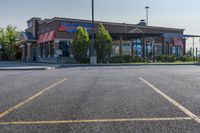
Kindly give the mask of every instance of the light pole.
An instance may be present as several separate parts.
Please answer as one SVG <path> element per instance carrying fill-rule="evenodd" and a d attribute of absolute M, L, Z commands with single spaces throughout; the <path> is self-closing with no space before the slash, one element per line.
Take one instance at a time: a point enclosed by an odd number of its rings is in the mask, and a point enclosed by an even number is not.
<path fill-rule="evenodd" d="M 94 21 L 94 0 L 92 0 L 92 34 L 91 47 L 90 60 L 90 64 L 95 65 L 97 63 L 97 59 L 94 47 L 94 30 L 95 26 Z"/>
<path fill-rule="evenodd" d="M 195 53 L 194 48 L 195 47 L 194 44 L 195 46 L 194 38 L 193 36 L 193 49 L 192 50 L 193 62 L 195 59 L 194 55 L 195 57 L 195 54 L 194 51 Z"/>
<path fill-rule="evenodd" d="M 150 7 L 148 6 L 145 7 L 146 11 L 146 24 L 148 27 L 148 20 L 149 22 L 148 17 L 149 17 L 148 10 Z"/>

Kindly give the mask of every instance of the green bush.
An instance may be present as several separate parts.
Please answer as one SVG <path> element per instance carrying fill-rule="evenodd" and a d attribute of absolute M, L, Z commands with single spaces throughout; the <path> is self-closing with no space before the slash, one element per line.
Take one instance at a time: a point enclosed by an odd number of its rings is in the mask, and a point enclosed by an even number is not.
<path fill-rule="evenodd" d="M 195 60 L 198 62 L 200 62 L 200 57 Z"/>
<path fill-rule="evenodd" d="M 110 61 L 112 63 L 128 63 L 139 62 L 142 60 L 138 57 L 136 57 L 125 55 L 127 56 L 116 56 L 111 58 Z"/>
<path fill-rule="evenodd" d="M 182 56 L 181 59 L 183 61 L 188 62 L 192 62 L 193 61 L 193 57 L 192 56 L 184 55 L 186 56 Z"/>
<path fill-rule="evenodd" d="M 116 57 L 111 57 L 110 63 L 125 63 L 125 60 L 120 56 L 114 56 Z"/>
<path fill-rule="evenodd" d="M 159 62 L 173 62 L 177 61 L 177 59 L 175 55 L 161 55 L 159 56 L 155 59 Z"/>

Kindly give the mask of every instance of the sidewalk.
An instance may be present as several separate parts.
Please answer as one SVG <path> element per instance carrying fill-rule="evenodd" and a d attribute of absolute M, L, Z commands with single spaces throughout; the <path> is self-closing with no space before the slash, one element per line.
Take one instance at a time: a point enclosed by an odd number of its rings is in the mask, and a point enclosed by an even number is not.
<path fill-rule="evenodd" d="M 182 62 L 164 63 L 125 63 L 107 64 L 98 64 L 94 65 L 86 64 L 68 64 L 50 63 L 28 63 L 18 62 L 4 61 L 0 61 L 0 70 L 51 70 L 57 68 L 63 68 L 80 67 L 100 67 L 119 66 L 154 66 L 175 65 L 200 65 L 199 63 L 193 62 Z"/>

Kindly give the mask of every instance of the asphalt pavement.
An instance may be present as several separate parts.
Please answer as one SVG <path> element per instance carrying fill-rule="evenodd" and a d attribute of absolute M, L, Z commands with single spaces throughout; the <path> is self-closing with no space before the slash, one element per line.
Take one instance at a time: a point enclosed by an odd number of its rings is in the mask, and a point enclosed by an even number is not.
<path fill-rule="evenodd" d="M 37 71 L 0 71 L 0 133 L 54 133 L 56 132 L 61 133 L 136 133 L 199 133 L 200 131 L 200 81 L 200 66 L 196 65 L 177 65 L 147 66 L 144 65 L 140 66 L 110 66 L 76 67 L 57 69 L 46 71 L 39 70 Z"/>

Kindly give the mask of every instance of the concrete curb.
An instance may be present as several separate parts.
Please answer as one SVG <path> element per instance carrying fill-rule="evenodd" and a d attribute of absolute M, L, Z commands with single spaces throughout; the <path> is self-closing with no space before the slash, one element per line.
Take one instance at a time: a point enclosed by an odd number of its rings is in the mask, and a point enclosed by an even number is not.
<path fill-rule="evenodd" d="M 13 70 L 52 70 L 56 68 L 52 67 L 0 67 L 0 71 Z"/>
<path fill-rule="evenodd" d="M 176 66 L 185 65 L 200 65 L 200 64 L 196 63 L 186 64 L 188 63 L 183 64 L 185 63 L 179 64 L 174 64 L 172 63 L 170 64 L 171 63 L 167 64 L 168 63 L 164 64 L 160 63 L 162 64 L 147 64 L 143 63 L 145 64 L 98 64 L 94 65 L 86 64 L 61 64 L 54 67 L 57 68 L 64 68 L 79 67 L 100 67 L 100 66 L 104 67 L 108 66 L 107 67 L 111 66 L 109 67 L 116 66 L 174 66 L 178 65 Z"/>

